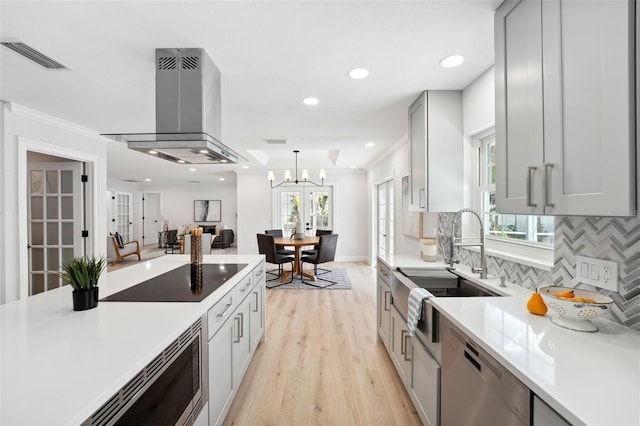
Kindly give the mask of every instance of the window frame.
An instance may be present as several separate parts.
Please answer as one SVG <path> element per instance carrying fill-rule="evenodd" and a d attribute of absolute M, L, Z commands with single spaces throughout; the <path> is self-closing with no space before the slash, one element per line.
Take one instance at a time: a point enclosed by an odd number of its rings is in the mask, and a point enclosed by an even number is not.
<path fill-rule="evenodd" d="M 518 263 L 550 271 L 554 261 L 554 245 L 541 243 L 525 240 L 519 240 L 485 234 L 485 249 L 487 254 Z M 472 136 L 471 141 L 473 156 L 472 180 L 471 184 L 472 192 L 472 207 L 484 218 L 481 199 L 483 191 L 495 191 L 495 184 L 480 184 L 487 181 L 486 177 L 488 168 L 483 166 L 481 170 L 481 155 L 486 155 L 486 150 L 482 149 L 484 142 L 495 133 L 495 127 L 493 126 Z M 474 231 L 479 233 L 478 225 L 474 224 Z M 533 220 L 534 216 L 529 215 L 529 221 Z M 471 247 L 472 252 L 479 249 Z"/>

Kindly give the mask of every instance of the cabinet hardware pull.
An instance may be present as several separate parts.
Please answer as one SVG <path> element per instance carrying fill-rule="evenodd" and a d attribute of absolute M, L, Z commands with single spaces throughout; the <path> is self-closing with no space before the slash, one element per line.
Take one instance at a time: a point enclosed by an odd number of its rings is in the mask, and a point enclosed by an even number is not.
<path fill-rule="evenodd" d="M 258 292 L 256 292 L 258 291 L 254 292 L 255 297 L 256 296 L 255 300 L 256 300 L 255 304 L 255 308 L 254 308 L 253 312 L 258 312 L 258 305 L 259 301 Z"/>
<path fill-rule="evenodd" d="M 538 168 L 534 166 L 529 166 L 528 168 L 527 166 L 526 187 L 526 206 L 529 207 L 537 207 L 537 204 L 532 202 L 532 175 L 534 171 Z"/>
<path fill-rule="evenodd" d="M 234 336 L 234 343 L 239 343 L 241 339 L 240 332 L 240 320 L 238 316 L 234 317 L 234 325 L 237 319 L 237 321 L 238 326 L 237 327 L 237 334 L 236 332 L 237 340 Z"/>
<path fill-rule="evenodd" d="M 544 166 L 544 181 L 545 203 L 545 207 L 554 207 L 554 204 L 550 202 L 550 186 L 549 188 L 550 179 L 549 170 L 554 167 L 554 163 L 545 163 Z"/>
<path fill-rule="evenodd" d="M 222 313 L 218 314 L 217 315 L 218 318 L 224 317 L 228 312 L 231 307 L 232 307 L 232 303 L 230 303 L 226 305 L 226 308 Z"/>
<path fill-rule="evenodd" d="M 426 193 L 426 190 L 424 189 L 420 189 L 419 192 L 419 207 L 421 208 L 425 208 L 426 206 L 427 205 L 423 204 L 423 198 L 424 198 L 426 202 L 426 197 L 425 197 L 422 195 Z"/>
<path fill-rule="evenodd" d="M 407 331 L 404 337 L 405 342 L 404 347 L 405 345 L 404 360 L 407 361 L 411 361 L 411 359 L 407 357 L 408 353 L 408 345 L 406 339 L 411 337 Z"/>
<path fill-rule="evenodd" d="M 244 337 L 244 317 L 243 313 L 239 313 L 240 319 L 240 338 Z"/>
<path fill-rule="evenodd" d="M 391 294 L 391 292 L 387 291 L 385 291 L 385 303 L 384 307 L 385 311 L 390 311 L 390 309 L 387 296 Z"/>
<path fill-rule="evenodd" d="M 401 355 L 405 355 L 405 350 L 404 346 L 406 342 L 405 336 L 406 330 L 401 330 L 401 345 L 400 352 L 401 350 Z"/>

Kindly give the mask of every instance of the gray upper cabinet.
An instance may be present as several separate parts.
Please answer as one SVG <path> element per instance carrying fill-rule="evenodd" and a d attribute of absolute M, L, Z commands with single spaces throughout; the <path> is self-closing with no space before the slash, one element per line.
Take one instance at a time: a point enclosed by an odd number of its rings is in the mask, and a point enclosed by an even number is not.
<path fill-rule="evenodd" d="M 636 209 L 635 140 L 635 2 L 628 1 L 506 0 L 495 14 L 496 96 L 496 200 L 498 212 L 526 214 L 623 216 L 633 215 Z"/>
<path fill-rule="evenodd" d="M 424 91 L 409 108 L 408 132 L 410 147 L 409 153 L 410 175 L 410 209 L 414 211 L 445 212 L 456 211 L 462 207 L 463 169 L 462 103 L 462 93 L 458 91 Z"/>

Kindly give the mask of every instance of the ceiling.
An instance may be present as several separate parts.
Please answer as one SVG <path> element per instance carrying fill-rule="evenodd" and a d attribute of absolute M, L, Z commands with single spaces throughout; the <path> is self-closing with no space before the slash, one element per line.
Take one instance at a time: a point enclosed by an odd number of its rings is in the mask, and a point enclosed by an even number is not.
<path fill-rule="evenodd" d="M 71 70 L 49 71 L 4 47 L 0 48 L 0 97 L 103 133 L 155 132 L 155 48 L 198 47 L 205 49 L 222 73 L 222 142 L 246 157 L 249 170 L 294 168 L 294 149 L 299 149 L 299 168 L 309 168 L 312 180 L 320 168 L 326 168 L 328 175 L 352 168 L 365 169 L 407 133 L 407 109 L 422 89 L 462 89 L 493 64 L 493 13 L 501 0 L 341 1 L 6 1 L 0 2 L 0 36 L 3 41 L 18 39 L 67 66 Z M 187 165 L 175 164 L 127 149 L 123 143 L 109 143 L 108 176 L 113 179 L 143 181 L 150 178 L 152 184 L 214 181 L 224 176 L 233 178 L 243 165 L 197 165 L 192 173 Z M 448 69 L 439 66 L 440 58 L 461 53 L 466 59 L 460 67 Z M 348 78 L 348 71 L 359 66 L 369 70 L 369 77 L 361 81 Z M 317 97 L 321 103 L 312 107 L 302 104 L 303 97 Z M 288 145 L 267 145 L 264 139 L 287 139 Z"/>

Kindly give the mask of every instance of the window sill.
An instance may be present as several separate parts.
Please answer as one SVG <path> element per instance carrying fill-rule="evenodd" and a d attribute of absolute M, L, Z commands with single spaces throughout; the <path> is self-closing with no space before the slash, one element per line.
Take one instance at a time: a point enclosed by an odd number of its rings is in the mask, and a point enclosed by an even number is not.
<path fill-rule="evenodd" d="M 488 237 L 485 241 L 485 248 L 486 254 L 495 257 L 546 271 L 551 271 L 554 265 L 554 249 L 551 247 L 543 247 L 538 245 L 525 242 L 519 242 L 503 241 Z M 477 252 L 481 251 L 476 247 L 470 247 L 467 249 Z"/>

